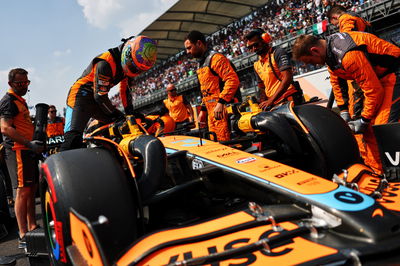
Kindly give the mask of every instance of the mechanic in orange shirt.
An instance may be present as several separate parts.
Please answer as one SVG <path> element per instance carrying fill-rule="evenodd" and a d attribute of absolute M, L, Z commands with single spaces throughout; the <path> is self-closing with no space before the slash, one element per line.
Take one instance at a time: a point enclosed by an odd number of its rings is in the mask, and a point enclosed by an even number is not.
<path fill-rule="evenodd" d="M 340 32 L 360 31 L 372 33 L 372 28 L 371 23 L 365 20 L 356 13 L 351 11 L 347 11 L 343 6 L 336 5 L 327 12 L 327 16 L 330 23 L 338 27 Z"/>
<path fill-rule="evenodd" d="M 250 51 L 254 52 L 259 56 L 259 60 L 254 63 L 254 69 L 257 75 L 258 81 L 258 86 L 260 90 L 260 102 L 259 106 L 264 110 L 289 100 L 293 100 L 297 105 L 303 101 L 298 101 L 295 95 L 297 96 L 297 90 L 293 84 L 293 79 L 292 66 L 288 55 L 284 49 L 280 48 L 271 47 L 271 38 L 269 34 L 258 28 L 255 28 L 245 36 L 247 43 L 247 47 Z"/>
<path fill-rule="evenodd" d="M 202 105 L 198 120 L 200 124 L 204 124 L 206 115 L 208 115 L 208 125 L 209 131 L 214 132 L 217 137 L 217 141 L 225 141 L 230 140 L 230 133 L 225 105 L 230 102 L 234 101 L 235 95 L 238 91 L 239 83 L 239 78 L 234 68 L 229 60 L 223 55 L 212 50 L 208 49 L 205 37 L 200 31 L 190 31 L 185 39 L 184 44 L 187 53 L 195 58 L 199 59 L 199 67 L 197 71 L 198 80 L 199 80 L 202 97 Z"/>
<path fill-rule="evenodd" d="M 296 40 L 292 51 L 295 59 L 308 64 L 327 64 L 330 76 L 333 91 L 339 108 L 347 108 L 346 103 L 341 101 L 341 98 L 335 96 L 340 95 L 341 91 L 339 84 L 339 78 L 347 80 L 355 80 L 360 87 L 364 94 L 365 98 L 361 114 L 359 117 L 355 117 L 348 124 L 355 134 L 363 134 L 363 141 L 366 153 L 363 157 L 365 163 L 371 167 L 378 174 L 382 174 L 382 166 L 380 160 L 378 146 L 371 127 L 373 125 L 400 122 L 400 48 L 372 34 L 360 32 L 349 32 L 347 33 L 337 33 L 330 36 L 326 39 L 320 39 L 311 35 L 302 35 Z"/>
<path fill-rule="evenodd" d="M 335 96 L 345 103 L 348 108 L 341 108 L 340 115 L 346 122 L 350 121 L 352 117 L 360 116 L 362 111 L 364 99 L 364 95 L 361 89 L 355 81 L 350 80 L 346 81 L 342 79 L 339 79 L 339 83 L 341 88 L 341 93 L 337 92 Z M 372 33 L 372 29 L 371 24 L 354 12 L 348 11 L 342 6 L 336 5 L 326 13 L 330 23 L 338 27 L 340 32 L 360 31 Z M 362 157 L 366 153 L 361 135 L 355 135 Z"/>
<path fill-rule="evenodd" d="M 161 106 L 159 110 L 158 110 L 152 114 L 145 117 L 145 121 L 146 125 L 145 127 L 149 134 L 151 134 L 157 137 L 157 136 L 174 131 L 175 129 L 176 124 L 173 118 L 169 115 L 169 111 L 168 110 L 165 106 Z"/>
<path fill-rule="evenodd" d="M 108 94 L 111 88 L 120 83 L 120 95 L 125 114 L 130 115 L 134 114 L 132 102 L 132 97 L 128 88 L 128 78 L 135 77 L 151 68 L 155 64 L 157 53 L 156 42 L 145 36 L 138 36 L 125 40 L 127 39 L 123 39 L 123 43 L 117 47 L 110 49 L 94 58 L 78 80 L 74 83 L 70 89 L 67 100 L 67 107 L 65 119 L 65 140 L 60 149 L 60 151 L 82 147 L 82 138 L 83 132 L 90 118 L 94 118 L 98 120 L 102 123 L 107 123 L 124 118 L 124 113 L 119 110 L 113 105 L 108 97 Z"/>
<path fill-rule="evenodd" d="M 60 136 L 64 135 L 64 126 L 65 122 L 63 117 L 61 117 L 57 116 L 57 111 L 55 106 L 54 105 L 50 105 L 48 111 L 48 121 L 46 131 L 48 139 L 49 138 L 56 136 Z"/>
<path fill-rule="evenodd" d="M 0 102 L 0 120 L 1 132 L 4 138 L 3 146 L 5 147 L 5 158 L 11 181 L 14 189 L 16 189 L 15 202 L 15 212 L 18 225 L 19 235 L 18 247 L 22 249 L 26 247 L 26 242 L 25 235 L 28 231 L 35 230 L 38 226 L 36 222 L 35 207 L 35 194 L 37 187 L 39 178 L 38 157 L 34 154 L 40 154 L 44 148 L 44 143 L 37 140 L 33 140 L 34 132 L 34 126 L 30 117 L 28 106 L 23 96 L 27 93 L 30 82 L 27 70 L 20 68 L 10 70 L 8 77 L 8 83 L 10 88 Z"/>
<path fill-rule="evenodd" d="M 163 102 L 165 107 L 169 110 L 169 114 L 175 122 L 177 126 L 184 123 L 191 122 L 193 121 L 193 111 L 191 106 L 190 105 L 183 96 L 184 95 L 179 95 L 177 94 L 177 90 L 173 83 L 169 83 L 171 84 L 168 84 L 166 89 L 168 94 L 166 99 Z"/>

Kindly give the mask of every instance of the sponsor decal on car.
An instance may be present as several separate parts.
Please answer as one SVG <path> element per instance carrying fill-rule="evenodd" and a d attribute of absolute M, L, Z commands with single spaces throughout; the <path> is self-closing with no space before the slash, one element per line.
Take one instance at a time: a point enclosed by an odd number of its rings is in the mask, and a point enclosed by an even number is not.
<path fill-rule="evenodd" d="M 266 239 L 277 236 L 299 227 L 293 223 L 285 222 L 279 224 L 283 230 L 279 232 L 273 230 L 271 225 L 263 226 L 247 230 L 237 232 L 224 236 L 197 243 L 168 247 L 161 252 L 144 260 L 141 264 L 146 265 L 168 265 L 180 261 L 198 257 L 210 255 L 245 246 L 262 239 Z M 244 253 L 233 258 L 229 258 L 219 265 L 278 265 L 297 264 L 319 258 L 325 256 L 336 254 L 337 250 L 333 248 L 312 242 L 301 237 L 296 237 L 282 242 L 278 247 L 268 250 L 261 249 L 257 251 Z"/>
<path fill-rule="evenodd" d="M 229 151 L 219 154 L 215 155 L 219 158 L 224 158 L 240 154 L 240 153 L 233 150 L 232 150 L 230 151 Z"/>
<path fill-rule="evenodd" d="M 221 147 L 215 148 L 213 147 L 209 150 L 205 150 L 205 154 L 209 154 L 221 151 L 228 150 L 228 147 Z"/>
<path fill-rule="evenodd" d="M 236 160 L 236 163 L 241 164 L 245 164 L 253 162 L 255 162 L 257 159 L 253 157 L 244 157 L 246 158 L 241 158 Z"/>
<path fill-rule="evenodd" d="M 200 160 L 196 159 L 193 159 L 192 164 L 192 169 L 200 169 L 204 167 L 204 163 Z"/>
<path fill-rule="evenodd" d="M 286 171 L 275 175 L 276 178 L 281 178 L 294 174 L 299 173 L 299 171 L 295 169 L 291 169 L 291 170 Z"/>

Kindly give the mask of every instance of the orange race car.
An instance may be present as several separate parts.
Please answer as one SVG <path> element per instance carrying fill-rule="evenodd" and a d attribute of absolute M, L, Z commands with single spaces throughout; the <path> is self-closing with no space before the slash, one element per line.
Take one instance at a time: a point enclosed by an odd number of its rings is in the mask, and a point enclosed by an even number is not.
<path fill-rule="evenodd" d="M 124 121 L 101 127 L 85 137 L 89 148 L 60 152 L 47 158 L 41 168 L 41 197 L 46 240 L 51 264 L 58 265 L 229 265 L 357 264 L 365 262 L 398 262 L 400 247 L 400 183 L 376 176 L 354 156 L 354 138 L 336 114 L 322 107 L 304 105 L 294 108 L 287 104 L 273 114 L 258 113 L 248 126 L 236 123 L 237 129 L 244 133 L 246 128 L 253 127 L 279 139 L 275 148 L 278 160 L 271 160 L 266 148 L 248 149 L 251 153 L 230 146 L 194 136 L 173 135 L 157 138 L 147 134 L 131 115 Z M 290 154 L 304 162 L 295 167 L 285 163 L 280 151 Z M 313 165 L 320 176 L 309 173 Z M 263 124 L 262 119 L 269 121 L 269 125 Z M 271 129 L 271 123 L 275 123 L 277 128 Z M 281 119 L 286 119 L 288 129 Z M 290 158 L 289 163 L 293 164 L 295 160 Z"/>

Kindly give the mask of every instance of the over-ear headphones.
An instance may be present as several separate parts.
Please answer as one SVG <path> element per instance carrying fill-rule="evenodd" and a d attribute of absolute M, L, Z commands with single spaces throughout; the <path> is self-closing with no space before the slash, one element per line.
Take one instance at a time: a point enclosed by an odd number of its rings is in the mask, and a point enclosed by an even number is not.
<path fill-rule="evenodd" d="M 272 40 L 271 35 L 265 32 L 265 33 L 262 34 L 261 37 L 265 43 L 269 44 Z"/>
<path fill-rule="evenodd" d="M 272 39 L 271 35 L 259 28 L 255 28 L 257 29 L 252 30 L 257 33 L 266 44 L 269 44 L 272 40 Z"/>

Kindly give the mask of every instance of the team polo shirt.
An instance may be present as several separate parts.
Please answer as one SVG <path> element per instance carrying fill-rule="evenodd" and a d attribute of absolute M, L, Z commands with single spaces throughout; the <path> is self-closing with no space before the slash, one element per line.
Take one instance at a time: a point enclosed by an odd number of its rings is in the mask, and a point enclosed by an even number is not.
<path fill-rule="evenodd" d="M 28 107 L 26 103 L 25 99 L 19 96 L 10 89 L 1 100 L 0 103 L 0 117 L 3 118 L 13 119 L 13 123 L 12 125 L 21 136 L 30 141 L 33 139 L 34 127 L 30 115 Z M 10 148 L 24 150 L 29 149 L 20 143 L 16 143 L 11 139 L 4 134 L 4 142 L 5 147 Z"/>

